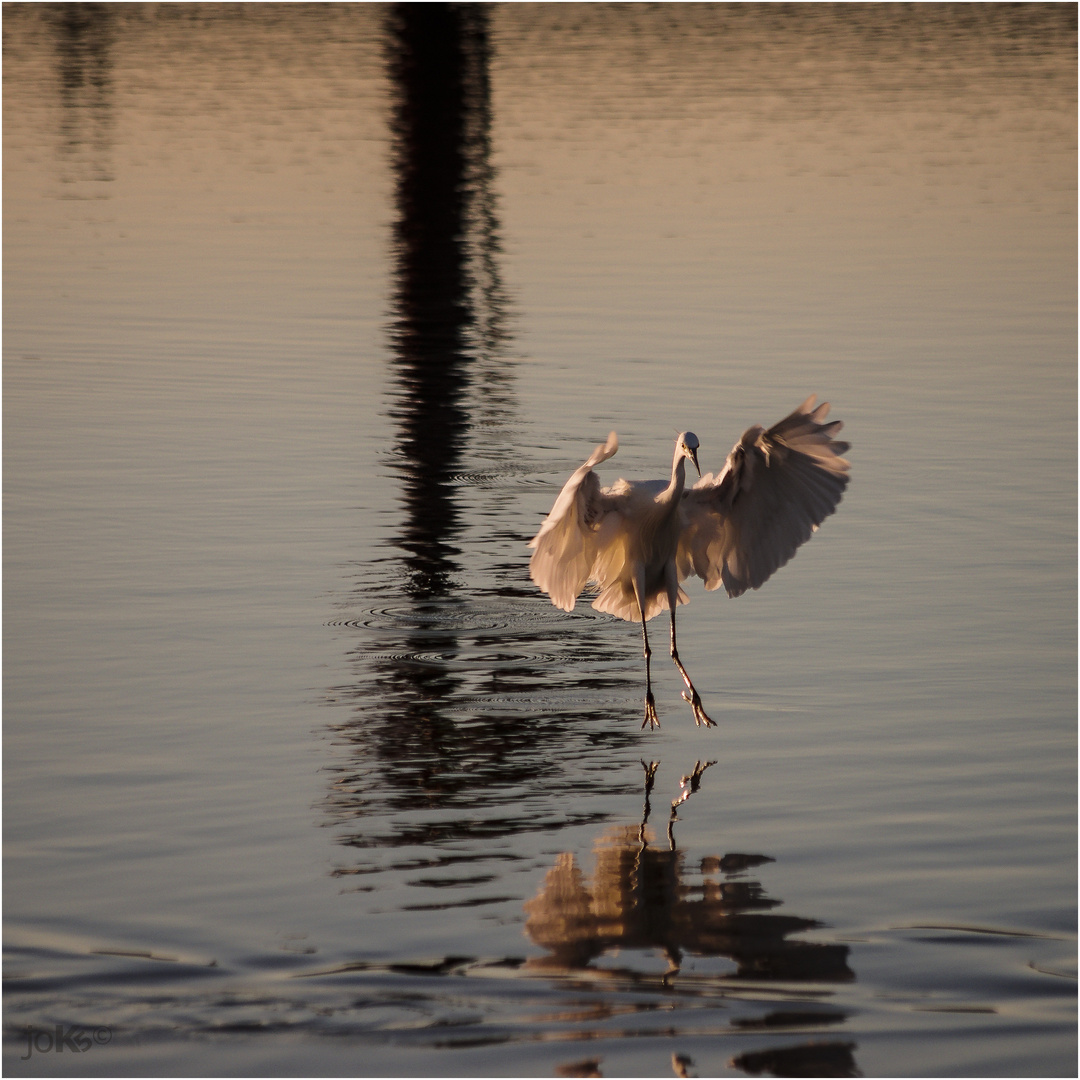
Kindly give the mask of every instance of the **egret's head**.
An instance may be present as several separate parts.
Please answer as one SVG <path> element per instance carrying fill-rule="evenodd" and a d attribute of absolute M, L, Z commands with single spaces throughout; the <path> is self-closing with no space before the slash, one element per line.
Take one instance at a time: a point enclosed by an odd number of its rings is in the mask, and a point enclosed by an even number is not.
<path fill-rule="evenodd" d="M 700 469 L 697 456 L 697 451 L 700 444 L 697 436 L 692 432 L 688 431 L 680 434 L 678 441 L 678 447 L 684 457 L 688 458 L 692 462 L 700 477 Z"/>

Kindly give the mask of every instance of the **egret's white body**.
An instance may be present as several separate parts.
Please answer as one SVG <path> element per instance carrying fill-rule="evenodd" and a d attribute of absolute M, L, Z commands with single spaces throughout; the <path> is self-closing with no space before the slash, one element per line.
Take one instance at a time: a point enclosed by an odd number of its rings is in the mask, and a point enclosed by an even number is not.
<path fill-rule="evenodd" d="M 839 503 L 848 480 L 847 444 L 833 439 L 842 422 L 823 423 L 830 406 L 811 396 L 795 411 L 767 431 L 758 424 L 746 430 L 717 475 L 705 474 L 691 489 L 685 489 L 685 466 L 688 459 L 697 467 L 698 438 L 690 431 L 677 438 L 670 480 L 631 482 L 622 479 L 603 489 L 592 468 L 616 454 L 619 439 L 614 431 L 570 477 L 530 546 L 535 549 L 530 562 L 530 576 L 559 609 L 571 611 L 581 590 L 591 582 L 599 590 L 592 607 L 627 620 L 642 622 L 647 676 L 645 723 L 658 726 L 651 685 L 647 621 L 665 609 L 671 611 L 671 654 L 684 680 L 697 723 L 712 726 L 676 649 L 675 608 L 690 600 L 679 584 L 693 573 L 704 580 L 707 591 L 723 585 L 731 598 L 759 587 L 795 553 Z"/>

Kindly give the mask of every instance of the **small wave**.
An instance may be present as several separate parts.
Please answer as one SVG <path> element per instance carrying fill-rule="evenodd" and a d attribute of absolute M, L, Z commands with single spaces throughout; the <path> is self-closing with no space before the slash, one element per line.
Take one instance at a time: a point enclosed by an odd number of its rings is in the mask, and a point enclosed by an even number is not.
<path fill-rule="evenodd" d="M 385 661 L 406 664 L 427 664 L 443 666 L 459 666 L 467 668 L 481 666 L 488 670 L 499 667 L 530 667 L 537 664 L 565 662 L 567 658 L 539 652 L 516 652 L 480 653 L 468 651 L 440 652 L 401 652 L 383 653 L 358 650 L 354 655 L 368 660 Z"/>
<path fill-rule="evenodd" d="M 530 610 L 499 609 L 463 610 L 449 607 L 423 611 L 412 605 L 403 604 L 372 608 L 352 617 L 330 620 L 323 624 L 334 629 L 389 629 L 409 630 L 442 629 L 458 632 L 533 630 L 543 634 L 552 621 L 580 620 L 595 621 L 595 616 L 583 612 L 544 611 L 542 616 Z"/>
<path fill-rule="evenodd" d="M 446 478 L 449 484 L 459 486 L 487 486 L 509 480 L 509 474 L 496 473 L 464 472 L 451 474 Z"/>

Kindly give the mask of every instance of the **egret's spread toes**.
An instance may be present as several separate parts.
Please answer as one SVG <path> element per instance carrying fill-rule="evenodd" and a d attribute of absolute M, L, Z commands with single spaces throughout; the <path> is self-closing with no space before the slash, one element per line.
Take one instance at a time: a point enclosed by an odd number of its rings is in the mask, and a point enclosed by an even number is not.
<path fill-rule="evenodd" d="M 646 697 L 645 706 L 645 716 L 641 726 L 643 730 L 648 725 L 652 728 L 659 728 L 660 726 L 653 696 L 651 693 Z"/>
<path fill-rule="evenodd" d="M 694 711 L 695 725 L 709 727 L 716 726 L 715 722 L 708 716 L 703 707 L 700 696 L 695 689 L 692 694 L 684 690 L 682 694 L 683 699 L 689 703 Z"/>

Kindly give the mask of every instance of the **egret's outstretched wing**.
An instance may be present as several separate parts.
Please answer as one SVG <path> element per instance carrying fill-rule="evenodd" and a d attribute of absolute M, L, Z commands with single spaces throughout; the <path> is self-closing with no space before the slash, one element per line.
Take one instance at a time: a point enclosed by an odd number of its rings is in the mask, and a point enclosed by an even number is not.
<path fill-rule="evenodd" d="M 694 573 L 703 579 L 709 591 L 723 584 L 731 598 L 761 586 L 777 569 L 785 564 L 839 503 L 848 480 L 849 463 L 841 456 L 850 444 L 831 438 L 842 426 L 841 422 L 823 423 L 830 407 L 826 402 L 815 408 L 816 396 L 812 395 L 794 412 L 767 431 L 758 425 L 747 430 L 733 449 L 718 476 L 707 475 L 682 497 L 683 531 L 677 556 L 680 579 Z"/>
<path fill-rule="evenodd" d="M 586 462 L 574 472 L 562 489 L 552 509 L 529 546 L 535 549 L 530 561 L 530 578 L 549 595 L 555 607 L 568 611 L 573 610 L 576 599 L 588 581 L 597 553 L 597 527 L 606 507 L 598 479 L 592 471 L 593 467 L 613 456 L 619 447 L 617 435 L 613 430 L 609 435 L 606 444 L 597 446 Z"/>

